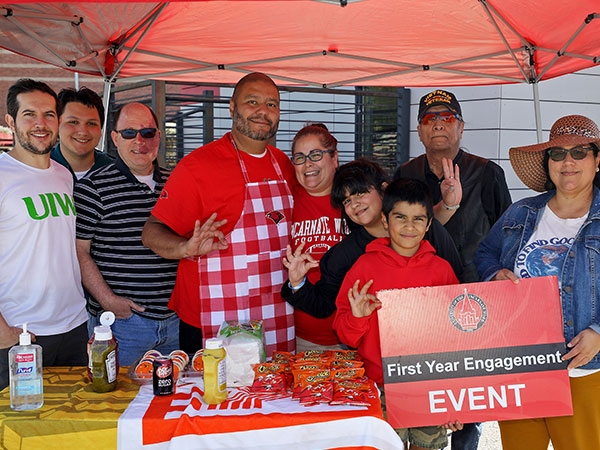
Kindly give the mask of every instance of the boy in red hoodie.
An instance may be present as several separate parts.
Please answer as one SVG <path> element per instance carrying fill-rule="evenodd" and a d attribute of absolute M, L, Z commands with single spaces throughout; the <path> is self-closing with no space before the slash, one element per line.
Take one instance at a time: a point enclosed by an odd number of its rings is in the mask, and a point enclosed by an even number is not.
<path fill-rule="evenodd" d="M 381 386 L 383 378 L 377 311 L 382 303 L 374 296 L 378 290 L 457 284 L 457 279 L 449 263 L 436 255 L 432 246 L 423 238 L 430 225 L 433 216 L 432 203 L 428 188 L 423 182 L 411 179 L 399 179 L 388 186 L 384 194 L 382 209 L 382 220 L 391 237 L 376 239 L 366 247 L 366 253 L 360 257 L 347 274 L 336 300 L 337 310 L 333 326 L 342 343 L 357 349 L 364 362 L 366 374 Z M 397 429 L 402 440 L 411 442 L 411 449 L 439 449 L 447 446 L 446 428 L 440 426 Z"/>

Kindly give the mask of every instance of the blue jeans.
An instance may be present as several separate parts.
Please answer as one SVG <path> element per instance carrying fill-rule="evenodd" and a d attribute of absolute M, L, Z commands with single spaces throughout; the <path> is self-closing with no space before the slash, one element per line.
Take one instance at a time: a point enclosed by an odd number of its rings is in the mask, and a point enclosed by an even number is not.
<path fill-rule="evenodd" d="M 477 450 L 480 436 L 482 431 L 482 423 L 468 423 L 464 425 L 462 430 L 453 432 L 451 436 L 451 446 L 452 450 Z"/>
<path fill-rule="evenodd" d="M 172 351 L 179 348 L 179 319 L 176 314 L 165 320 L 158 320 L 145 318 L 133 313 L 128 319 L 116 319 L 114 323 L 111 327 L 113 335 L 118 341 L 119 366 L 130 366 L 147 351 L 151 349 L 155 349 L 166 355 Z M 88 331 L 92 334 L 95 326 L 100 325 L 98 317 L 90 315 L 90 319 L 88 322 Z"/>

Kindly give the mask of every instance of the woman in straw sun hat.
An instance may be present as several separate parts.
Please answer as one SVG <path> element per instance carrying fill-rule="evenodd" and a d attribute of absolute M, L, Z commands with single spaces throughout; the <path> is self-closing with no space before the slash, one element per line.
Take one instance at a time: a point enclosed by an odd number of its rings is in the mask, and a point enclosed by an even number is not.
<path fill-rule="evenodd" d="M 594 186 L 594 181 L 598 182 L 600 133 L 596 124 L 586 116 L 572 115 L 558 119 L 552 127 L 549 141 L 535 145 L 511 148 L 509 154 L 512 166 L 519 178 L 530 188 L 543 194 L 514 203 L 497 222 L 477 250 L 475 262 L 482 280 L 511 280 L 516 283 L 519 278 L 552 275 L 558 275 L 564 323 L 564 335 L 568 351 L 562 358 L 568 362 L 574 415 L 569 416 L 499 422 L 504 450 L 521 449 L 525 450 L 547 449 L 551 439 L 555 450 L 600 449 L 600 190 Z"/>

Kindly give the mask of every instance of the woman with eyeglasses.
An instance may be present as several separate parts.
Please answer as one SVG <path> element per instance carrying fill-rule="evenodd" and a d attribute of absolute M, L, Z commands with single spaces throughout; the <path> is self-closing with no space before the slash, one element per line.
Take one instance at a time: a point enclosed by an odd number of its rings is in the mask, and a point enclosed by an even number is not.
<path fill-rule="evenodd" d="M 516 283 L 521 278 L 550 275 L 558 275 L 563 317 L 564 337 L 567 344 L 567 353 L 562 358 L 568 363 L 574 415 L 569 416 L 499 422 L 504 450 L 528 449 L 547 449 L 550 439 L 555 450 L 600 449 L 600 190 L 593 184 L 598 182 L 600 133 L 596 124 L 585 116 L 571 115 L 558 119 L 552 127 L 549 142 L 510 149 L 510 161 L 517 175 L 528 187 L 544 194 L 523 199 L 509 207 L 477 249 L 475 262 L 482 280 L 511 280 Z"/>
<path fill-rule="evenodd" d="M 318 262 L 327 250 L 342 240 L 347 231 L 342 222 L 340 211 L 332 206 L 330 198 L 334 175 L 338 164 L 337 141 L 323 124 L 317 123 L 305 126 L 297 133 L 292 142 L 292 160 L 299 185 L 293 192 L 294 204 L 290 251 L 305 252 L 306 257 L 310 259 L 307 276 L 308 282 L 315 283 L 320 277 Z M 325 318 L 317 318 L 295 307 L 296 347 L 297 352 L 313 349 L 340 349 L 339 341 L 332 329 L 333 314 Z M 298 280 L 292 279 L 285 283 L 282 292 L 291 295 L 303 286 L 304 275 Z"/>

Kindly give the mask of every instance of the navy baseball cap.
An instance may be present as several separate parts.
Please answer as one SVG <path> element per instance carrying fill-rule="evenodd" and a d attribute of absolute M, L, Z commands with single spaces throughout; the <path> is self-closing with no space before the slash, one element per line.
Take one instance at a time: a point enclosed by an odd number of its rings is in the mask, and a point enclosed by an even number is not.
<path fill-rule="evenodd" d="M 460 105 L 454 94 L 450 92 L 442 90 L 435 90 L 425 95 L 420 99 L 418 115 L 418 121 L 419 123 L 430 107 L 441 105 L 446 106 L 451 110 L 460 116 L 461 121 L 462 119 L 462 113 Z"/>

